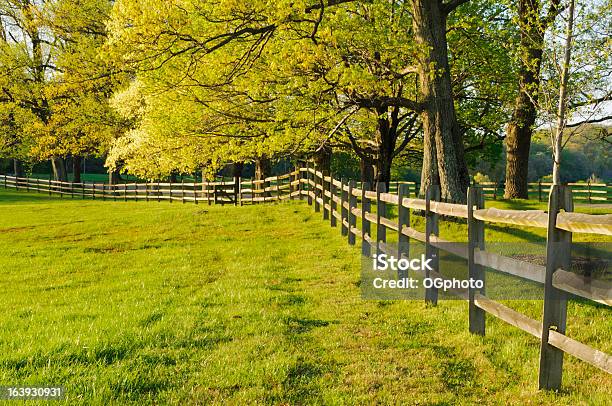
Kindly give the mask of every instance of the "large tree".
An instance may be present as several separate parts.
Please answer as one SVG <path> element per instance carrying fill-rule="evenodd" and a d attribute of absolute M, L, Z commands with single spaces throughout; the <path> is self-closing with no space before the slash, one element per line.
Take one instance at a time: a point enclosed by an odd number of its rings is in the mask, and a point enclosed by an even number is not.
<path fill-rule="evenodd" d="M 508 123 L 506 139 L 506 169 L 505 198 L 528 198 L 528 165 L 530 146 L 538 111 L 537 107 L 540 89 L 540 75 L 546 30 L 552 24 L 560 9 L 560 0 L 550 0 L 547 8 L 541 0 L 519 0 L 516 9 L 516 18 L 520 31 L 520 43 L 518 51 L 518 92 L 511 121 Z"/>

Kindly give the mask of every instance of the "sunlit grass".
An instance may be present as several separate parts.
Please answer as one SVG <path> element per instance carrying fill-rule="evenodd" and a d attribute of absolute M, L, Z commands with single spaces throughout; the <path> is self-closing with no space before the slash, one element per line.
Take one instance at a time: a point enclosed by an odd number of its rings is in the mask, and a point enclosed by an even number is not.
<path fill-rule="evenodd" d="M 486 338 L 468 334 L 466 303 L 445 300 L 437 307 L 426 306 L 422 301 L 384 302 L 361 300 L 359 287 L 360 249 L 346 245 L 346 239 L 303 202 L 249 207 L 226 207 L 186 204 L 83 201 L 48 197 L 31 193 L 0 191 L 0 291 L 0 385 L 65 385 L 69 404 L 202 404 L 206 403 L 341 404 L 403 403 L 408 404 L 547 404 L 606 403 L 612 395 L 612 380 L 608 374 L 566 355 L 562 394 L 537 392 L 539 340 L 489 317 Z M 572 302 L 568 314 L 570 336 L 610 353 L 611 324 L 606 308 Z M 463 226 L 458 223 L 443 230 L 458 237 Z M 537 305 L 522 305 L 535 318 Z"/>

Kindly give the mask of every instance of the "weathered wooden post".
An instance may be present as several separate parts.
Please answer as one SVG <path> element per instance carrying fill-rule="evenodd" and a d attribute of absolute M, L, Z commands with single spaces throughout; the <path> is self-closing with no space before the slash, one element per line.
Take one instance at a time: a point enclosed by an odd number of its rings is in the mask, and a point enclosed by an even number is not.
<path fill-rule="evenodd" d="M 559 269 L 570 271 L 571 265 L 571 253 L 572 233 L 568 231 L 557 229 L 556 225 L 558 213 L 562 210 L 569 212 L 573 211 L 573 203 L 571 190 L 567 186 L 553 185 L 549 194 L 546 258 L 546 271 L 544 289 L 544 305 L 541 342 L 539 379 L 539 389 L 560 390 L 562 379 L 563 357 L 564 352 L 548 343 L 550 330 L 554 330 L 561 334 L 565 334 L 566 328 L 567 304 L 567 294 L 553 286 L 553 275 Z"/>
<path fill-rule="evenodd" d="M 294 182 L 296 177 L 295 172 L 295 168 L 294 166 L 294 170 L 290 171 L 289 178 L 289 200 L 294 200 L 294 194 L 293 196 L 294 190 Z"/>
<path fill-rule="evenodd" d="M 362 202 L 362 212 L 361 210 L 362 218 L 362 255 L 366 257 L 370 257 L 371 253 L 371 224 L 368 218 L 366 218 L 370 213 L 371 208 L 371 204 L 370 199 L 365 195 L 370 188 L 370 184 L 367 182 L 362 182 L 362 192 L 361 196 Z"/>
<path fill-rule="evenodd" d="M 161 190 L 160 182 L 158 179 L 157 186 L 157 201 L 159 204 L 161 197 L 160 198 Z"/>
<path fill-rule="evenodd" d="M 475 263 L 475 254 L 477 250 L 484 250 L 484 222 L 474 217 L 474 206 L 478 209 L 484 208 L 484 196 L 481 189 L 471 186 L 468 190 L 467 208 L 468 206 L 468 260 L 469 278 L 476 280 L 481 280 L 483 283 L 483 289 L 469 289 L 468 293 L 469 297 L 469 331 L 474 334 L 485 335 L 485 311 L 479 308 L 475 304 L 475 297 L 476 293 L 485 294 L 484 284 L 485 278 L 485 273 L 483 268 Z"/>
<path fill-rule="evenodd" d="M 377 225 L 376 226 L 376 255 L 380 255 L 381 253 L 385 253 L 386 249 L 386 227 L 381 223 L 381 218 L 386 217 L 386 204 L 381 198 L 381 194 L 386 193 L 386 184 L 383 182 L 378 182 L 376 189 L 376 203 L 377 207 L 376 220 Z"/>
<path fill-rule="evenodd" d="M 341 210 L 340 209 L 341 217 L 341 236 L 347 236 L 348 232 L 348 226 L 347 228 L 348 220 L 348 211 L 346 207 L 348 203 L 348 194 L 345 190 L 346 182 L 343 177 L 341 180 Z"/>
<path fill-rule="evenodd" d="M 184 184 L 184 180 L 182 176 L 181 177 L 181 200 L 182 204 L 185 204 L 185 195 Z"/>
<path fill-rule="evenodd" d="M 538 201 L 541 202 L 542 202 L 542 183 L 540 179 L 538 182 Z"/>
<path fill-rule="evenodd" d="M 440 189 L 438 185 L 431 185 L 427 188 L 426 195 L 426 257 L 431 260 L 430 264 L 432 269 L 437 272 L 439 271 L 439 249 L 431 244 L 431 236 L 437 237 L 439 234 L 439 215 L 431 210 L 431 201 L 439 201 L 440 197 Z M 436 305 L 438 300 L 438 289 L 433 287 L 426 290 L 425 302 Z M 430 269 L 425 269 L 425 277 L 430 279 L 431 275 Z"/>
<path fill-rule="evenodd" d="M 303 183 L 302 181 L 303 177 L 303 173 L 301 169 L 301 166 L 299 166 L 297 170 L 298 170 L 296 178 L 297 184 L 297 188 L 299 199 L 300 200 L 304 199 L 303 198 Z"/>
<path fill-rule="evenodd" d="M 252 177 L 250 180 L 251 192 L 250 196 L 251 196 L 251 204 L 252 206 L 255 202 L 255 185 L 254 180 Z"/>
<path fill-rule="evenodd" d="M 330 223 L 331 227 L 337 227 L 337 219 L 335 214 L 337 211 L 337 204 L 336 199 L 337 189 L 334 183 L 333 173 L 332 175 L 330 172 L 330 196 L 331 194 L 330 201 Z"/>
<path fill-rule="evenodd" d="M 85 198 L 85 184 L 82 180 L 81 185 L 81 195 L 83 201 Z"/>
<path fill-rule="evenodd" d="M 592 193 L 591 188 L 591 182 L 589 178 L 588 183 L 588 203 L 591 204 Z"/>
<path fill-rule="evenodd" d="M 313 203 L 312 194 L 311 196 L 312 187 L 310 181 L 311 177 L 310 168 L 310 163 L 307 162 L 306 167 L 306 177 L 308 194 L 307 197 L 307 201 L 308 205 L 312 205 Z"/>
<path fill-rule="evenodd" d="M 315 212 L 320 212 L 320 208 L 319 193 L 319 183 L 318 178 L 319 178 L 317 169 L 317 165 L 315 165 L 314 168 L 314 202 Z"/>
<path fill-rule="evenodd" d="M 397 258 L 401 259 L 404 254 L 408 258 L 410 253 L 409 244 L 409 237 L 405 234 L 403 232 L 404 227 L 410 227 L 410 209 L 403 205 L 403 199 L 410 196 L 410 184 L 398 184 L 398 247 Z M 400 270 L 398 274 L 400 278 L 408 278 L 408 271 L 402 271 Z"/>
<path fill-rule="evenodd" d="M 329 202 L 328 191 L 331 189 L 329 184 L 326 180 L 326 179 L 329 175 L 326 171 L 322 171 L 322 189 L 323 211 L 323 219 L 325 220 L 329 220 Z"/>
<path fill-rule="evenodd" d="M 236 198 L 238 203 L 237 204 L 242 207 L 243 206 L 242 197 L 242 181 L 240 176 L 239 176 L 235 178 L 236 184 Z"/>
<path fill-rule="evenodd" d="M 356 236 L 354 231 L 356 228 L 356 216 L 352 211 L 357 208 L 357 199 L 354 195 L 353 191 L 355 187 L 355 181 L 351 180 L 349 183 L 348 196 L 349 209 L 348 210 L 348 241 L 349 245 L 355 245 L 356 240 Z"/>

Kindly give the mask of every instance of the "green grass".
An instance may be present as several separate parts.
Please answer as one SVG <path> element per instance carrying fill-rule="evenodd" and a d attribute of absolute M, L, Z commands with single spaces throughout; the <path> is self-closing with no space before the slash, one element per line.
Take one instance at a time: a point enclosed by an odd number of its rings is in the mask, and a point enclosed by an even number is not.
<path fill-rule="evenodd" d="M 304 203 L 234 207 L 160 203 L 104 202 L 51 198 L 33 193 L 0 191 L 0 291 L 0 385 L 65 385 L 69 404 L 203 404 L 207 403 L 344 404 L 402 403 L 407 404 L 606 404 L 612 396 L 611 376 L 570 356 L 565 357 L 564 390 L 559 395 L 537 391 L 539 341 L 495 319 L 488 317 L 486 338 L 467 333 L 467 304 L 448 300 L 429 308 L 421 301 L 387 302 L 361 300 L 359 291 L 360 253 Z M 568 312 L 569 335 L 610 354 L 612 329 L 607 308 L 571 301 Z M 454 223 L 441 230 L 459 237 L 462 225 Z M 497 237 L 530 238 L 494 229 Z"/>

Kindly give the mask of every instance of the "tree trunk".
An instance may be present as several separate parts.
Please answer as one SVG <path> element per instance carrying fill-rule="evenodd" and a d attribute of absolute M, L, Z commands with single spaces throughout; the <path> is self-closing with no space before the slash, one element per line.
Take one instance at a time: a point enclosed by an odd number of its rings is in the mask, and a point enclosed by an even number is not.
<path fill-rule="evenodd" d="M 506 169 L 504 199 L 520 198 L 528 199 L 528 170 L 530 147 L 533 130 L 537 116 L 537 105 L 540 82 L 540 73 L 544 42 L 544 33 L 545 27 L 541 26 L 541 3 L 533 0 L 519 0 L 518 13 L 520 33 L 520 56 L 518 77 L 519 81 L 519 93 L 516 100 L 513 115 L 506 131 Z"/>
<path fill-rule="evenodd" d="M 531 100 L 517 100 L 517 104 L 513 116 L 512 121 L 508 124 L 506 136 L 506 162 L 504 198 L 509 199 L 521 198 L 528 199 L 528 166 L 532 133 L 532 126 L 534 125 L 536 117 L 536 110 L 531 104 Z"/>
<path fill-rule="evenodd" d="M 17 177 L 24 177 L 24 171 L 23 164 L 20 160 L 16 159 L 14 159 L 13 162 L 14 172 L 14 176 Z"/>
<path fill-rule="evenodd" d="M 271 164 L 270 159 L 264 155 L 255 160 L 255 179 L 258 181 L 262 181 L 266 178 L 271 176 Z M 263 189 L 266 187 L 265 183 L 257 186 L 257 189 Z M 271 196 L 270 192 L 265 192 L 262 197 L 267 197 Z"/>
<path fill-rule="evenodd" d="M 463 135 L 457 123 L 449 66 L 446 33 L 446 14 L 441 8 L 441 1 L 413 0 L 413 26 L 416 41 L 424 51 L 418 56 L 419 82 L 419 91 L 421 99 L 426 105 L 422 114 L 422 118 L 426 148 L 422 176 L 422 191 L 439 179 L 442 198 L 456 202 L 465 202 L 469 178 L 463 147 Z M 437 172 L 431 165 L 437 165 Z M 434 142 L 436 155 L 428 155 L 434 153 Z"/>
<path fill-rule="evenodd" d="M 67 173 L 66 162 L 64 158 L 58 157 L 52 157 L 51 160 L 54 179 L 58 181 L 68 182 Z"/>
<path fill-rule="evenodd" d="M 255 180 L 261 181 L 266 178 L 271 176 L 271 162 L 265 155 L 255 160 Z"/>
<path fill-rule="evenodd" d="M 317 171 L 326 172 L 328 175 L 331 171 L 332 148 L 326 145 L 319 150 L 314 154 L 313 159 Z"/>
<path fill-rule="evenodd" d="M 117 170 L 113 170 L 115 171 L 109 171 L 109 183 L 113 185 L 117 184 L 121 181 L 121 177 L 119 171 Z"/>
<path fill-rule="evenodd" d="M 234 162 L 232 166 L 232 173 L 234 181 L 234 192 L 237 197 L 240 190 L 240 184 L 242 176 L 242 172 L 244 167 L 244 162 L 240 161 L 242 162 Z"/>
<path fill-rule="evenodd" d="M 170 183 L 178 183 L 177 176 L 176 172 L 171 172 L 169 179 L 170 179 Z"/>
<path fill-rule="evenodd" d="M 436 147 L 434 137 L 424 137 L 423 154 L 423 162 L 419 195 L 423 197 L 425 196 L 427 188 L 432 185 L 439 185 L 440 181 L 438 172 Z"/>
<path fill-rule="evenodd" d="M 244 166 L 244 162 L 236 162 L 232 164 L 233 177 L 234 179 L 242 177 L 242 173 Z"/>
<path fill-rule="evenodd" d="M 81 183 L 81 172 L 82 158 L 79 156 L 73 156 L 72 166 L 73 172 L 73 182 L 77 183 Z"/>
<path fill-rule="evenodd" d="M 398 124 L 396 117 L 397 109 L 393 113 L 394 117 L 389 118 L 389 113 L 387 108 L 377 110 L 378 117 L 377 128 L 377 132 L 378 152 L 375 165 L 376 169 L 375 178 L 375 183 L 384 183 L 387 191 L 391 177 L 391 169 L 393 158 L 393 154 L 395 150 L 397 126 Z"/>
<path fill-rule="evenodd" d="M 362 157 L 360 160 L 360 164 L 361 182 L 363 183 L 367 182 L 369 185 L 369 190 L 373 191 L 375 190 L 374 169 L 372 161 L 369 157 Z"/>

